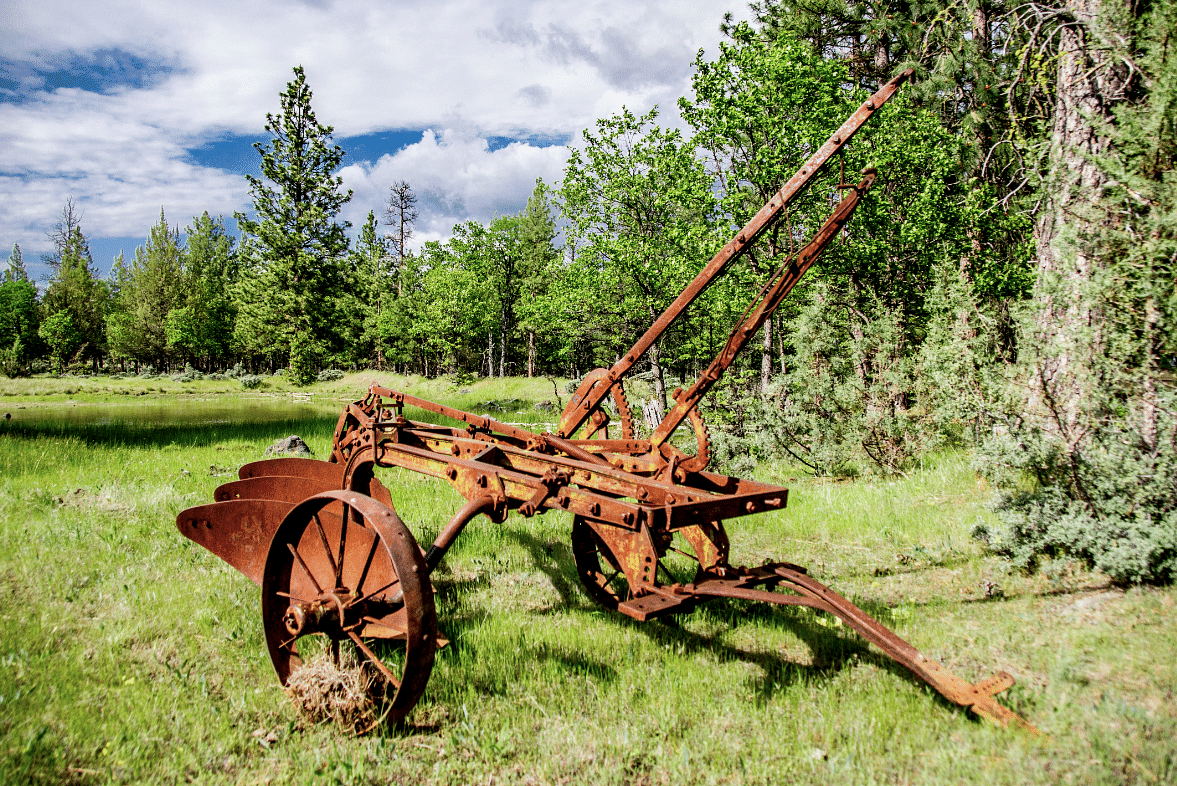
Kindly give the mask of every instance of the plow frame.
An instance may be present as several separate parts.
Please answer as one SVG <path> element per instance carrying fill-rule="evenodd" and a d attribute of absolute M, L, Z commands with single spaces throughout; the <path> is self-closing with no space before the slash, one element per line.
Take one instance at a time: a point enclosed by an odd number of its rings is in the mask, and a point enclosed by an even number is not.
<path fill-rule="evenodd" d="M 747 308 L 716 358 L 690 387 L 673 391 L 674 404 L 648 438 L 637 437 L 622 382 L 627 372 L 704 290 L 771 225 L 853 135 L 898 89 L 910 71 L 896 77 L 867 100 L 730 242 L 726 244 L 615 366 L 587 373 L 567 405 L 554 432 L 538 433 L 375 385 L 340 414 L 329 460 L 273 459 L 244 465 L 237 480 L 217 488 L 213 503 L 184 510 L 176 520 L 181 532 L 229 563 L 262 587 L 263 623 L 272 660 L 283 684 L 302 661 L 297 644 L 309 636 L 325 636 L 338 663 L 340 642 L 352 642 L 367 665 L 383 679 L 390 721 L 402 721 L 424 692 L 437 648 L 446 642 L 439 636 L 429 577 L 464 529 L 481 514 L 501 525 L 512 512 L 527 519 L 553 510 L 572 514 L 572 550 L 581 584 L 596 603 L 640 621 L 686 612 L 711 599 L 724 598 L 808 607 L 834 616 L 954 704 L 1002 726 L 1034 727 L 993 698 L 1014 683 L 1004 671 L 973 685 L 917 649 L 796 564 L 777 562 L 750 568 L 732 563 L 725 521 L 786 508 L 787 488 L 709 472 L 710 436 L 696 405 L 846 224 L 877 176 L 867 169 L 859 183 L 837 183 L 844 196 L 806 246 L 779 266 Z M 424 550 L 397 515 L 390 494 L 376 476 L 375 469 L 397 467 L 448 482 L 466 501 Z M 696 568 L 690 580 L 676 579 L 663 561 L 673 550 Z M 414 407 L 463 425 L 450 426 L 407 420 L 405 407 Z M 687 454 L 671 441 L 686 420 L 694 438 L 695 454 Z M 611 397 L 616 408 L 616 425 L 604 404 Z"/>

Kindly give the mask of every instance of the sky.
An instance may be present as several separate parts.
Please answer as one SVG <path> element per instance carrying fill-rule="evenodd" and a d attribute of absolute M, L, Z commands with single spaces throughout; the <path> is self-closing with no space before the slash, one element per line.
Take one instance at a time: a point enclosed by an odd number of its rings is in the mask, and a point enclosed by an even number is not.
<path fill-rule="evenodd" d="M 453 224 L 469 219 L 485 221 L 522 210 L 538 177 L 555 184 L 580 132 L 625 107 L 640 113 L 657 104 L 667 125 L 678 125 L 676 100 L 687 93 L 697 50 L 716 56 L 724 12 L 747 19 L 746 2 L 730 0 L 556 2 L 551 0 L 435 0 L 429 3 L 394 0 L 0 0 L 0 262 L 18 242 L 31 277 L 42 281 L 49 271 L 39 258 L 53 247 L 46 236 L 72 198 L 100 272 L 107 272 L 120 249 L 131 258 L 161 214 L 181 230 L 205 210 L 235 227 L 232 214 L 251 208 L 246 173 L 257 174 L 260 157 L 251 144 L 268 139 L 263 126 L 297 64 L 304 67 L 318 121 L 334 127 L 334 141 L 347 152 L 339 174 L 353 196 L 340 215 L 357 231 L 371 209 L 380 216 L 393 181 L 407 180 L 419 197 L 415 245 L 448 238 Z"/>

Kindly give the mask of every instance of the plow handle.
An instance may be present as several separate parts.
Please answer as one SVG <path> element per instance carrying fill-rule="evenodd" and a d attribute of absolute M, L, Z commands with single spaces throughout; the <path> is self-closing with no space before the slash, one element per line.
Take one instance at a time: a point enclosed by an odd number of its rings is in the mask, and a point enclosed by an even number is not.
<path fill-rule="evenodd" d="M 671 325 L 724 271 L 730 263 L 750 248 L 757 238 L 777 220 L 785 209 L 816 176 L 832 156 L 839 151 L 884 103 L 891 98 L 913 71 L 909 68 L 894 78 L 865 101 L 760 210 L 712 259 L 627 353 L 590 389 L 572 399 L 562 414 L 555 434 L 566 439 L 578 430 L 609 393 L 612 387 L 662 335 Z"/>

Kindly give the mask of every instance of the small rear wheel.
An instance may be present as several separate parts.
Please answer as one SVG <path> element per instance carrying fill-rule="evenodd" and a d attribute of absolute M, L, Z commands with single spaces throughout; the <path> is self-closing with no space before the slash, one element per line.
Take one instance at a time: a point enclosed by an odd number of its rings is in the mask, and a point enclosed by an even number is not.
<path fill-rule="evenodd" d="M 315 652 L 329 652 L 339 667 L 342 648 L 347 648 L 370 675 L 389 721 L 400 723 L 421 697 L 433 667 L 437 641 L 436 611 L 426 567 L 415 539 L 392 509 L 367 496 L 347 490 L 332 490 L 309 497 L 294 507 L 283 520 L 270 544 L 262 580 L 262 615 L 268 649 L 280 682 L 286 687 L 292 674 Z"/>
<path fill-rule="evenodd" d="M 627 579 L 620 563 L 608 545 L 586 519 L 577 515 L 574 519 L 571 539 L 573 554 L 578 576 L 587 593 L 596 603 L 610 610 L 617 610 L 619 603 L 630 599 L 631 595 Z"/>

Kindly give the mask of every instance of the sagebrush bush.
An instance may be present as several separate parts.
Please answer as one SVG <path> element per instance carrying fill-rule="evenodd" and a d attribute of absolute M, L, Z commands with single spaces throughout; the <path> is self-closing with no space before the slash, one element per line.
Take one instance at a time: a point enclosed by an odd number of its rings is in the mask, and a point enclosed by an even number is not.
<path fill-rule="evenodd" d="M 1021 569 L 1032 570 L 1053 561 L 1075 559 L 1100 570 L 1119 583 L 1166 582 L 1177 580 L 1177 452 L 1172 443 L 1175 424 L 1170 416 L 1168 445 L 1150 449 L 1140 444 L 1140 437 L 1112 421 L 1086 439 L 1083 448 L 1068 455 L 1053 438 L 1042 432 L 1000 431 L 977 453 L 977 465 L 1000 489 L 993 505 L 1001 523 L 998 527 L 978 526 L 973 534 Z"/>
<path fill-rule="evenodd" d="M 329 368 L 321 371 L 317 374 L 316 380 L 319 382 L 329 382 L 341 379 L 345 376 L 344 372 L 334 368 Z"/>
<path fill-rule="evenodd" d="M 171 378 L 174 381 L 183 383 L 202 379 L 206 376 L 201 372 L 193 368 L 190 364 L 186 364 L 182 372 L 172 375 Z"/>
<path fill-rule="evenodd" d="M 239 377 L 240 384 L 246 389 L 256 389 L 262 386 L 264 380 L 261 376 L 250 374 L 246 374 Z"/>

